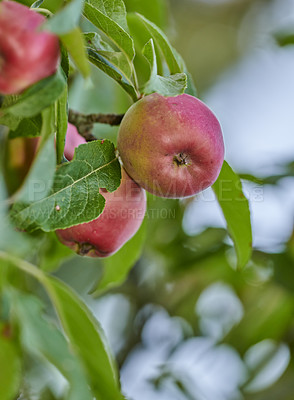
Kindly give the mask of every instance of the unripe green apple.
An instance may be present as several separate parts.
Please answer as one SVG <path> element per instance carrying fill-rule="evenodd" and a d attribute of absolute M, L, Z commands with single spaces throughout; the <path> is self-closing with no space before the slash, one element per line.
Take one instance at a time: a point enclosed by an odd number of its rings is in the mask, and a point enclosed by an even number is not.
<path fill-rule="evenodd" d="M 195 97 L 185 94 L 172 97 L 167 97 L 154 93 L 143 98 L 130 107 L 123 119 L 119 130 L 117 146 L 124 167 L 129 175 L 142 187 L 151 193 L 161 197 L 178 198 L 190 196 L 200 192 L 213 184 L 219 175 L 224 158 L 224 146 L 221 128 L 217 119 L 210 109 L 202 102 Z"/>
<path fill-rule="evenodd" d="M 111 255 L 120 249 L 138 230 L 144 218 L 146 207 L 146 192 L 134 182 L 122 168 L 122 178 L 121 183 L 118 189 L 112 193 L 108 192 L 104 189 L 99 189 L 105 200 L 105 208 L 98 218 L 90 222 L 81 224 L 65 229 L 55 231 L 61 242 L 79 254 L 94 257 L 106 257 Z M 78 135 L 75 127 L 69 126 L 67 133 L 65 148 L 65 155 L 69 160 L 73 154 L 74 146 L 84 143 L 84 139 Z"/>
<path fill-rule="evenodd" d="M 56 71 L 60 53 L 58 37 L 50 32 L 43 31 L 39 28 L 46 20 L 44 16 L 16 2 L 4 0 L 0 4 L 0 93 L 5 95 L 10 94 L 16 94 L 21 92 L 28 87 L 42 79 L 51 75 Z"/>

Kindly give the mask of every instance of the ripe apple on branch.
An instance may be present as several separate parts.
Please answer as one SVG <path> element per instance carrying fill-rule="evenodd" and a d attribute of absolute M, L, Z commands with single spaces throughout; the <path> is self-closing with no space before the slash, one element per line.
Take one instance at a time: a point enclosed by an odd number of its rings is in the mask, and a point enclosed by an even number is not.
<path fill-rule="evenodd" d="M 144 217 L 146 205 L 144 189 L 157 196 L 171 198 L 181 198 L 194 195 L 212 185 L 219 175 L 224 159 L 224 145 L 220 124 L 210 109 L 194 96 L 184 93 L 186 86 L 186 77 L 183 66 L 162 32 L 158 30 L 163 53 L 168 45 L 171 53 L 164 54 L 171 73 L 169 77 L 161 76 L 157 74 L 157 61 L 152 37 L 145 46 L 143 52 L 151 67 L 150 79 L 139 91 L 135 68 L 127 86 L 112 70 L 111 75 L 134 98 L 134 103 L 124 115 L 109 114 L 85 115 L 70 110 L 63 116 L 76 126 L 69 124 L 67 130 L 64 151 L 65 159 L 70 160 L 74 157 L 74 150 L 80 143 L 97 139 L 92 134 L 93 123 L 97 122 L 120 126 L 117 141 L 117 155 L 122 165 L 122 182 L 116 191 L 108 193 L 103 187 L 99 189 L 106 201 L 105 210 L 91 222 L 77 223 L 57 230 L 57 234 L 61 241 L 81 254 L 103 257 L 114 253 L 137 231 Z M 35 10 L 12 1 L 4 0 L 0 5 L 0 93 L 4 95 L 20 93 L 35 83 L 51 75 L 56 71 L 60 57 L 59 36 L 41 28 L 46 18 Z M 90 61 L 98 66 L 96 57 L 99 53 L 95 34 L 86 34 L 86 47 Z M 109 46 L 99 39 L 98 43 L 104 51 L 103 56 L 109 57 Z M 145 24 L 152 34 L 154 25 L 140 15 L 140 22 Z M 85 3 L 84 14 L 93 24 L 95 21 L 88 9 L 89 4 Z M 60 121 L 56 119 L 56 111 L 49 125 L 59 127 Z M 138 210 L 142 211 L 137 219 L 132 217 L 134 210 L 136 215 Z M 115 58 L 107 60 L 107 66 L 111 62 L 115 64 Z M 56 139 L 56 146 L 60 146 L 61 141 Z M 45 118 L 42 113 L 44 131 Z M 64 35 L 60 35 L 60 39 L 64 41 Z M 66 60 L 62 59 L 62 69 Z M 117 216 L 111 219 L 110 214 Z M 113 35 L 114 42 L 118 39 Z M 55 107 L 59 100 L 57 96 Z"/>

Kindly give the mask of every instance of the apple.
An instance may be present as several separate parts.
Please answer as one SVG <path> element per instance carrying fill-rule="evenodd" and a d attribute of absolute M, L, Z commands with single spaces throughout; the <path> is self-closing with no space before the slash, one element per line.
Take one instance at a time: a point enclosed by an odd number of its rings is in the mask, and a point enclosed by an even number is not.
<path fill-rule="evenodd" d="M 99 189 L 105 200 L 105 208 L 98 218 L 90 222 L 77 225 L 69 228 L 57 230 L 56 233 L 60 241 L 65 245 L 81 255 L 85 255 L 93 257 L 106 257 L 111 255 L 120 249 L 138 230 L 144 218 L 146 207 L 146 192 L 134 182 L 122 168 L 122 179 L 119 188 L 115 191 L 111 193 L 104 189 Z M 73 156 L 74 147 L 86 141 L 80 136 L 74 126 L 69 123 L 65 145 L 65 157 L 70 160 Z"/>
<path fill-rule="evenodd" d="M 73 124 L 69 123 L 68 124 L 67 131 L 65 141 L 64 151 L 64 155 L 68 161 L 73 159 L 75 148 L 79 146 L 81 144 L 86 143 L 86 140 L 78 133 L 77 129 Z"/>
<path fill-rule="evenodd" d="M 213 184 L 219 175 L 224 159 L 224 144 L 220 125 L 216 117 L 206 105 L 195 97 L 185 94 L 172 97 L 167 97 L 154 93 L 143 98 L 131 106 L 122 120 L 118 135 L 117 147 L 124 167 L 129 175 L 142 187 L 151 193 L 161 197 L 178 198 L 187 197 L 200 192 Z"/>
<path fill-rule="evenodd" d="M 18 94 L 31 85 L 46 77 L 50 76 L 56 71 L 59 59 L 60 51 L 58 37 L 52 33 L 41 30 L 40 26 L 46 21 L 46 18 L 42 15 L 21 4 L 11 1 L 3 0 L 0 4 L 0 93 L 5 95 L 10 94 Z"/>

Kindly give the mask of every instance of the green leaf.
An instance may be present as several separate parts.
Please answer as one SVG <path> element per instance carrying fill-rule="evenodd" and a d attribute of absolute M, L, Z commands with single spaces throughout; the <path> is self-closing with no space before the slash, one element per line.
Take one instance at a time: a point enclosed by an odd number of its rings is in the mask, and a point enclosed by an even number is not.
<path fill-rule="evenodd" d="M 146 27 L 155 43 L 161 51 L 164 57 L 171 75 L 184 72 L 183 67 L 179 61 L 176 51 L 173 48 L 164 32 L 153 23 L 142 15 L 137 13 L 135 14 L 137 19 Z"/>
<path fill-rule="evenodd" d="M 94 32 L 84 34 L 87 45 L 87 47 L 93 50 L 100 55 L 109 62 L 121 72 L 129 82 L 132 86 L 132 69 L 124 53 L 122 52 L 114 51 L 109 44 L 102 40 L 100 35 Z"/>
<path fill-rule="evenodd" d="M 105 200 L 99 192 L 99 188 L 105 188 L 111 192 L 117 189 L 120 183 L 120 164 L 116 157 L 114 146 L 109 140 L 103 141 L 95 141 L 80 145 L 75 151 L 75 155 L 73 161 L 60 165 L 56 172 L 52 188 L 48 195 L 44 198 L 33 203 L 15 203 L 12 209 L 11 215 L 17 226 L 28 231 L 32 231 L 39 228 L 45 231 L 52 231 L 58 229 L 64 229 L 71 226 L 90 221 L 98 217 L 104 208 Z"/>
<path fill-rule="evenodd" d="M 85 3 L 84 12 L 84 16 L 90 21 L 108 37 L 127 57 L 131 64 L 135 54 L 134 45 L 133 41 L 131 37 L 126 30 L 121 27 L 115 20 L 108 16 L 106 12 L 105 7 L 102 7 L 105 1 L 90 1 Z"/>
<path fill-rule="evenodd" d="M 150 39 L 145 45 L 143 50 L 143 54 L 149 63 L 151 71 L 149 81 L 143 86 L 142 93 L 146 94 L 150 94 L 154 92 L 160 93 L 165 96 L 175 96 L 181 94 L 183 94 L 187 85 L 187 77 L 185 73 L 180 73 L 176 74 L 166 77 L 161 76 L 157 74 L 157 63 L 155 50 L 154 46 L 153 39 Z"/>
<path fill-rule="evenodd" d="M 84 0 L 73 0 L 65 2 L 67 3 L 62 10 L 61 10 L 48 20 L 47 20 L 43 26 L 43 28 L 52 32 L 58 35 L 63 35 L 68 33 L 74 30 L 78 26 L 82 11 Z"/>
<path fill-rule="evenodd" d="M 63 327 L 75 353 L 79 356 L 83 363 L 90 381 L 92 390 L 97 399 L 102 400 L 106 399 L 119 400 L 123 399 L 119 387 L 118 374 L 116 368 L 101 327 L 100 325 L 85 305 L 72 290 L 63 283 L 51 277 L 47 277 L 44 283 L 58 314 Z"/>
<path fill-rule="evenodd" d="M 122 74 L 112 65 L 108 62 L 108 60 L 101 55 L 90 48 L 88 48 L 88 57 L 90 62 L 91 62 L 100 69 L 117 82 L 130 96 L 133 100 L 135 103 L 138 99 L 138 95 L 135 88 L 133 84 L 132 84 L 122 76 Z"/>
<path fill-rule="evenodd" d="M 65 139 L 68 126 L 67 102 L 67 97 L 68 95 L 67 90 L 67 86 L 66 86 L 63 93 L 59 98 L 56 103 L 56 147 L 57 159 L 57 163 L 61 163 L 63 156 L 64 149 L 65 143 Z"/>
<path fill-rule="evenodd" d="M 2 323 L 0 325 L 0 400 L 11 400 L 17 397 L 21 380 L 21 361 L 16 346 L 13 342 L 10 337 L 5 334 L 6 325 Z"/>
<path fill-rule="evenodd" d="M 22 119 L 22 117 L 6 113 L 6 109 L 10 106 L 14 104 L 20 96 L 18 95 L 10 95 L 4 97 L 4 100 L 0 108 L 0 125 L 3 125 L 8 127 L 13 130 L 15 131 Z"/>
<path fill-rule="evenodd" d="M 65 47 L 68 51 L 72 58 L 76 66 L 81 73 L 86 79 L 90 74 L 90 66 L 85 49 L 85 45 L 82 33 L 80 28 L 76 27 L 76 28 L 65 34 L 61 35 L 61 40 Z"/>
<path fill-rule="evenodd" d="M 32 264 L 0 251 L 0 259 L 8 262 L 23 271 L 35 277 L 45 288 L 56 310 L 63 328 L 72 348 L 73 352 L 79 357 L 83 364 L 90 382 L 90 386 L 93 393 L 97 400 L 111 399 L 112 400 L 123 400 L 124 398 L 120 392 L 118 374 L 116 367 L 102 330 L 101 326 L 91 313 L 87 307 L 72 289 L 59 280 L 45 274 Z M 77 400 L 84 399 L 84 396 Z M 27 312 L 31 311 L 28 308 Z"/>
<path fill-rule="evenodd" d="M 94 7 L 99 10 L 105 15 L 107 16 L 114 21 L 126 31 L 128 31 L 128 27 L 126 17 L 127 13 L 126 12 L 126 8 L 123 0 L 88 0 L 89 3 Z"/>
<path fill-rule="evenodd" d="M 213 187 L 215 193 L 222 210 L 227 223 L 228 231 L 234 243 L 237 255 L 238 263 L 238 267 L 244 267 L 251 257 L 252 251 L 252 234 L 250 216 L 249 203 L 242 190 L 242 185 L 239 177 L 231 168 L 228 163 L 224 161 L 222 169 L 218 178 Z"/>
<path fill-rule="evenodd" d="M 58 369 L 69 382 L 69 392 L 66 397 L 67 400 L 93 400 L 83 368 L 79 361 L 72 353 L 64 337 L 58 329 L 51 323 L 42 316 L 42 304 L 37 298 L 29 295 L 25 295 L 19 292 L 12 291 L 10 295 L 13 315 L 19 325 L 21 334 L 21 341 L 24 349 L 33 355 L 46 359 Z"/>
<path fill-rule="evenodd" d="M 64 90 L 65 86 L 67 85 L 66 78 L 62 69 L 59 69 L 56 74 L 53 75 L 40 81 L 25 91 L 22 95 L 18 97 L 17 101 L 13 104 L 5 108 L 2 108 L 1 111 L 8 112 L 13 115 L 19 117 L 30 117 L 34 116 L 38 114 L 44 109 L 51 105 L 61 95 Z"/>
<path fill-rule="evenodd" d="M 119 285 L 124 282 L 130 270 L 134 265 L 141 255 L 146 235 L 146 225 L 147 224 L 143 223 L 137 233 L 116 253 L 114 255 L 103 260 L 104 268 L 104 272 L 101 281 L 99 282 L 97 290 L 95 290 L 94 295 L 99 294 L 103 291 L 108 289 Z"/>
<path fill-rule="evenodd" d="M 31 118 L 26 118 L 21 120 L 19 124 L 15 130 L 10 130 L 9 135 L 10 139 L 18 137 L 35 137 L 40 136 L 41 129 L 42 123 L 42 119 L 40 113 L 36 116 Z M 11 114 L 6 114 L 9 115 Z"/>

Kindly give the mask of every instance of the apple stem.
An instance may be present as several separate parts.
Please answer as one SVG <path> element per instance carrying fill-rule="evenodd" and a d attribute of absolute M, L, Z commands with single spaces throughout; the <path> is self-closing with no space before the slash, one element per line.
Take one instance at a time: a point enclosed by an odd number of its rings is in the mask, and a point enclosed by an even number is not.
<path fill-rule="evenodd" d="M 175 155 L 174 158 L 174 163 L 178 166 L 190 165 L 190 161 L 189 157 L 186 153 L 182 153 L 182 152 L 180 153 Z"/>
<path fill-rule="evenodd" d="M 98 139 L 92 135 L 93 123 L 100 123 L 107 124 L 113 126 L 119 126 L 124 115 L 125 114 L 85 114 L 71 110 L 69 110 L 68 118 L 68 122 L 69 122 L 75 125 L 80 135 L 86 139 L 86 141 L 92 141 Z"/>

